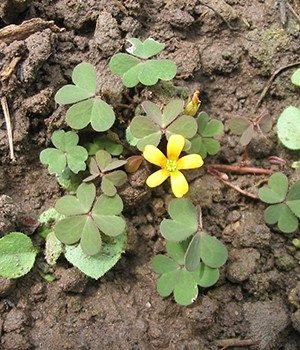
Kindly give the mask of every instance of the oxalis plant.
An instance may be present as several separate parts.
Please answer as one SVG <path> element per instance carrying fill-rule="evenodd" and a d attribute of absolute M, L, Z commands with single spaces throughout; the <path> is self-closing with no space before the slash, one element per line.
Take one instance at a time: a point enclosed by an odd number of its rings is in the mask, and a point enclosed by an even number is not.
<path fill-rule="evenodd" d="M 123 154 L 123 146 L 110 139 L 113 132 L 108 132 L 112 127 L 116 118 L 113 108 L 100 96 L 95 67 L 88 63 L 81 63 L 72 70 L 71 83 L 59 88 L 54 100 L 60 105 L 67 105 L 65 130 L 54 131 L 51 137 L 51 146 L 40 153 L 40 161 L 48 167 L 49 173 L 55 175 L 60 185 L 69 193 L 58 199 L 54 207 L 41 214 L 39 233 L 45 240 L 45 258 L 49 266 L 54 266 L 62 255 L 73 265 L 92 278 L 98 279 L 115 265 L 126 248 L 126 219 L 123 215 L 123 201 L 118 191 L 127 181 L 127 174 L 136 171 L 144 159 L 158 167 L 146 180 L 146 184 L 151 188 L 161 185 L 164 181 L 169 180 L 175 199 L 171 200 L 168 209 L 169 218 L 162 219 L 160 231 L 166 242 L 166 255 L 160 254 L 153 259 L 153 270 L 159 274 L 157 289 L 161 296 L 166 297 L 173 293 L 176 303 L 183 305 L 191 304 L 198 296 L 198 287 L 205 288 L 214 285 L 219 280 L 219 269 L 227 260 L 227 250 L 223 243 L 203 229 L 200 205 L 196 208 L 187 197 L 189 187 L 184 171 L 201 167 L 206 156 L 216 154 L 220 148 L 217 138 L 223 131 L 223 125 L 220 121 L 212 119 L 204 112 L 198 113 L 200 103 L 198 90 L 187 102 L 177 98 L 171 100 L 161 107 L 150 101 L 141 102 L 141 112 L 128 121 L 126 138 L 130 145 L 137 148 L 137 153 L 130 154 L 126 160 Z M 132 38 L 127 53 L 116 53 L 108 63 L 112 73 L 119 75 L 125 87 L 133 87 L 139 84 L 150 86 L 161 80 L 171 80 L 176 75 L 176 64 L 170 60 L 155 58 L 166 46 L 150 38 L 143 42 L 136 38 Z M 0 239 L 1 262 L 0 275 L 9 278 L 16 278 L 26 273 L 32 268 L 37 252 L 29 237 L 21 233 L 12 233 Z M 15 259 L 14 264 L 9 265 L 11 254 Z"/>

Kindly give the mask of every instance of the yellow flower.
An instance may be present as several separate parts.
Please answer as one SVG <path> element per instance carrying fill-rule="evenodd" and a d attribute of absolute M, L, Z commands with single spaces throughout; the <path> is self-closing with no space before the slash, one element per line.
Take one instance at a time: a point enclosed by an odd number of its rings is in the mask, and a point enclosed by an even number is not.
<path fill-rule="evenodd" d="M 184 111 L 186 116 L 187 115 L 194 117 L 196 115 L 201 104 L 201 102 L 199 98 L 200 93 L 197 89 L 190 100 L 190 97 Z"/>
<path fill-rule="evenodd" d="M 169 176 L 171 180 L 171 187 L 173 192 L 176 197 L 181 197 L 187 193 L 189 188 L 187 181 L 183 174 L 179 171 L 185 169 L 193 169 L 201 167 L 204 164 L 201 156 L 197 154 L 191 154 L 179 158 L 181 152 L 182 152 L 185 142 L 185 138 L 180 135 L 171 135 L 167 145 L 167 157 L 156 147 L 152 145 L 147 145 L 144 150 L 143 155 L 147 161 L 162 168 L 147 178 L 146 183 L 149 187 L 155 187 L 161 185 Z"/>

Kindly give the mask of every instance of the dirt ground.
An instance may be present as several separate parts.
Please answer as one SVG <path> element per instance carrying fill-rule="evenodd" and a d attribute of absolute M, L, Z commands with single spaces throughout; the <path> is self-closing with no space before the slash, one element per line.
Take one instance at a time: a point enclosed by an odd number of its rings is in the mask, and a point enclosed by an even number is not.
<path fill-rule="evenodd" d="M 0 111 L 0 194 L 0 233 L 22 228 L 22 217 L 36 217 L 44 210 L 52 206 L 63 192 L 39 161 L 39 152 L 48 145 L 52 131 L 62 126 L 65 109 L 55 105 L 53 97 L 58 88 L 69 81 L 70 73 L 76 64 L 86 61 L 96 65 L 101 92 L 111 104 L 130 104 L 132 109 L 116 108 L 118 119 L 115 130 L 122 137 L 135 108 L 145 95 L 157 98 L 157 90 L 137 89 L 127 92 L 117 77 L 111 75 L 107 66 L 109 58 L 124 47 L 127 37 L 146 38 L 150 36 L 167 44 L 163 55 L 173 59 L 179 65 L 175 84 L 188 88 L 191 93 L 197 88 L 201 91 L 202 109 L 223 122 L 235 116 L 254 117 L 254 107 L 267 80 L 276 69 L 300 60 L 300 22 L 288 9 L 286 26 L 282 25 L 276 0 L 186 0 L 111 0 L 45 0 L 19 1 L 2 0 L 0 7 L 0 28 L 34 18 L 55 22 L 19 40 L 0 40 L 0 98 L 6 95 L 13 124 L 16 161 L 11 163 L 4 119 Z M 151 257 L 164 251 L 163 241 L 159 235 L 158 225 L 166 213 L 166 205 L 171 197 L 168 184 L 151 192 L 143 185 L 147 169 L 143 169 L 129 180 L 134 190 L 124 189 L 123 196 L 127 207 L 130 247 L 116 267 L 98 282 L 88 279 L 61 259 L 54 271 L 57 280 L 48 284 L 41 276 L 40 271 L 48 271 L 41 253 L 34 271 L 18 281 L 0 280 L 0 349 L 8 350 L 109 349 L 160 349 L 215 350 L 227 345 L 219 341 L 226 339 L 245 340 L 243 349 L 260 350 L 296 350 L 300 348 L 300 270 L 299 266 L 300 254 L 290 242 L 300 232 L 287 236 L 264 224 L 262 203 L 245 197 L 221 183 L 203 170 L 192 173 L 190 195 L 194 203 L 202 205 L 204 225 L 209 232 L 222 239 L 229 249 L 230 257 L 216 286 L 201 292 L 196 302 L 189 307 L 179 307 L 171 298 L 163 299 L 157 294 L 155 287 L 156 276 L 151 269 Z M 286 70 L 276 78 L 257 113 L 265 112 L 273 116 L 275 122 L 284 107 L 291 104 L 299 106 L 299 93 L 290 82 L 291 70 Z M 251 143 L 250 156 L 253 165 L 270 167 L 266 160 L 271 155 L 282 156 L 290 163 L 298 154 L 285 151 L 279 144 L 273 132 L 268 138 L 258 137 Z M 221 140 L 222 150 L 218 156 L 208 158 L 207 163 L 233 163 L 239 161 L 243 150 L 236 137 L 231 135 L 227 127 Z M 230 175 L 230 181 L 255 193 L 264 176 Z M 284 170 L 292 182 L 299 179 L 299 174 L 288 167 Z M 18 61 L 9 77 L 5 75 L 7 67 L 18 56 Z M 300 2 L 289 1 L 295 11 L 300 15 Z M 42 246 L 42 240 L 34 236 L 35 243 Z"/>

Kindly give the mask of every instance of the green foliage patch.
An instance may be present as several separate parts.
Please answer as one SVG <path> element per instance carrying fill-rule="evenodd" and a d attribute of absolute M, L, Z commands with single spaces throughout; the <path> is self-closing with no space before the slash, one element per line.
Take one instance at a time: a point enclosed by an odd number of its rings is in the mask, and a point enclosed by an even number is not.
<path fill-rule="evenodd" d="M 300 181 L 295 182 L 288 191 L 288 179 L 283 173 L 275 173 L 269 178 L 268 185 L 259 189 L 259 198 L 264 202 L 271 205 L 267 207 L 264 213 L 264 216 L 266 223 L 272 225 L 277 224 L 279 230 L 285 233 L 291 233 L 297 230 L 299 224 L 298 220 L 300 217 Z"/>
<path fill-rule="evenodd" d="M 156 41 L 152 38 L 148 38 L 143 42 L 136 38 L 127 39 L 132 46 L 126 49 L 127 53 L 116 53 L 111 59 L 109 63 L 109 67 L 112 73 L 120 76 L 124 85 L 130 88 L 135 86 L 140 83 L 147 86 L 155 85 L 159 79 L 166 81 L 170 80 L 174 78 L 177 70 L 174 62 L 167 59 L 149 59 L 151 58 L 159 53 L 164 49 L 165 45 Z"/>

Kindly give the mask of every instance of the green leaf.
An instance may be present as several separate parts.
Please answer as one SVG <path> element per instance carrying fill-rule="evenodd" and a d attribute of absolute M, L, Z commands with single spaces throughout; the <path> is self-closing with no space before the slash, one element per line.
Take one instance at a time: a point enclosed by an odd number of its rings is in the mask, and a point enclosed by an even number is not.
<path fill-rule="evenodd" d="M 300 199 L 296 200 L 290 201 L 287 201 L 288 208 L 289 207 L 294 214 L 299 218 L 300 218 Z"/>
<path fill-rule="evenodd" d="M 287 202 L 286 202 L 288 206 L 297 217 L 300 218 L 300 181 L 298 181 L 292 185 L 287 196 Z"/>
<path fill-rule="evenodd" d="M 123 74 L 122 78 L 122 82 L 126 87 L 130 88 L 136 86 L 139 82 L 139 74 L 140 70 L 144 67 L 145 63 L 139 63 L 135 66 L 131 67 L 128 71 Z"/>
<path fill-rule="evenodd" d="M 223 265 L 226 261 L 228 257 L 228 254 L 226 246 L 220 241 L 215 237 L 210 236 L 206 233 L 202 232 L 201 234 L 200 245 L 200 255 L 203 262 L 208 266 L 212 268 L 217 268 Z"/>
<path fill-rule="evenodd" d="M 159 79 L 166 81 L 172 80 L 175 77 L 177 70 L 176 64 L 172 61 L 168 59 L 161 59 L 159 60 L 151 60 L 146 63 L 145 69 L 149 72 L 153 72 L 155 75 L 156 80 L 154 83 L 154 79 L 150 79 L 150 75 L 148 72 L 148 75 L 146 79 L 145 78 L 143 83 L 141 77 L 143 77 L 143 71 L 139 73 L 139 78 L 141 82 L 145 85 L 155 85 Z M 150 80 L 148 81 L 144 81 L 148 79 Z"/>
<path fill-rule="evenodd" d="M 292 150 L 296 150 L 300 149 L 300 122 L 299 124 L 300 116 L 300 109 L 296 107 L 290 106 L 286 108 L 281 114 L 277 122 L 277 133 L 280 140 L 286 147 Z"/>
<path fill-rule="evenodd" d="M 157 281 L 157 290 L 159 294 L 163 297 L 166 297 L 170 295 L 173 291 L 178 280 L 178 276 L 180 272 L 179 270 L 175 270 L 167 273 L 162 274 Z"/>
<path fill-rule="evenodd" d="M 99 253 L 101 249 L 102 243 L 102 241 L 100 233 L 92 218 L 88 217 L 87 217 L 84 228 L 83 229 L 81 233 L 81 236 L 80 243 L 83 253 L 89 256 L 95 255 Z"/>
<path fill-rule="evenodd" d="M 199 233 L 196 233 L 191 240 L 186 252 L 185 257 L 185 268 L 189 271 L 194 271 L 200 267 L 200 242 L 201 238 Z"/>
<path fill-rule="evenodd" d="M 121 167 L 125 165 L 128 162 L 125 160 L 113 159 L 111 163 L 109 164 L 104 168 L 104 172 L 109 172 L 116 169 Z"/>
<path fill-rule="evenodd" d="M 64 215 L 60 214 L 55 208 L 49 208 L 49 209 L 43 212 L 42 213 L 38 218 L 38 220 L 41 225 L 38 229 L 38 233 L 42 238 L 46 239 L 47 235 L 53 231 L 53 227 L 55 223 L 64 218 Z"/>
<path fill-rule="evenodd" d="M 66 85 L 59 89 L 55 96 L 55 101 L 60 104 L 70 104 L 78 102 L 94 96 L 96 89 L 96 70 L 91 64 L 87 63 L 81 63 L 75 67 L 72 74 L 72 80 L 75 85 L 69 85 L 71 84 Z"/>
<path fill-rule="evenodd" d="M 166 105 L 163 111 L 163 113 L 161 121 L 161 126 L 164 127 L 168 126 L 171 123 L 183 112 L 184 106 L 184 101 L 180 99 L 173 99 Z"/>
<path fill-rule="evenodd" d="M 241 145 L 244 146 L 248 145 L 254 136 L 254 132 L 255 133 L 253 124 L 249 124 L 251 125 L 242 133 L 240 140 Z"/>
<path fill-rule="evenodd" d="M 261 188 L 259 190 L 258 194 L 260 199 L 264 202 L 269 204 L 273 204 L 282 202 L 285 198 L 287 193 L 288 187 L 288 181 L 287 177 L 283 174 L 279 172 L 274 174 L 269 178 L 268 185 Z"/>
<path fill-rule="evenodd" d="M 65 170 L 67 163 L 66 157 L 64 153 L 60 150 L 52 148 L 47 148 L 40 153 L 40 160 L 43 165 L 48 165 L 48 170 L 50 174 L 60 174 Z"/>
<path fill-rule="evenodd" d="M 115 238 L 113 242 L 103 244 L 101 252 L 97 254 L 92 256 L 88 256 L 84 254 L 80 245 L 76 246 L 66 246 L 65 256 L 67 260 L 81 271 L 88 276 L 93 278 L 98 279 L 104 275 L 108 271 L 119 261 L 123 252 L 125 248 L 126 240 L 125 233 Z"/>
<path fill-rule="evenodd" d="M 63 151 L 66 151 L 72 147 L 77 145 L 79 141 L 79 137 L 78 136 L 75 132 L 71 131 L 66 132 L 63 130 L 57 130 L 52 134 L 51 139 L 52 142 L 55 147 Z"/>
<path fill-rule="evenodd" d="M 137 144 L 137 148 L 141 151 L 143 152 L 144 149 L 146 145 L 151 145 L 158 146 L 159 142 L 160 144 L 161 136 L 162 136 L 161 131 L 158 131 L 158 132 L 151 134 L 143 138 L 138 140 Z"/>
<path fill-rule="evenodd" d="M 32 268 L 35 261 L 36 256 L 37 252 L 32 243 L 30 238 L 24 234 L 19 232 L 12 232 L 5 236 L 0 239 L 0 276 L 6 278 L 18 278 L 28 273 Z"/>
<path fill-rule="evenodd" d="M 300 86 L 300 68 L 299 68 L 292 74 L 291 79 L 292 83 L 297 86 Z"/>
<path fill-rule="evenodd" d="M 188 245 L 187 241 L 181 242 L 176 242 L 168 241 L 167 240 L 166 245 L 167 254 L 174 260 L 179 264 L 182 265 L 184 264 L 185 255 Z"/>
<path fill-rule="evenodd" d="M 130 124 L 130 130 L 133 136 L 139 139 L 143 138 L 159 131 L 160 131 L 160 128 L 151 120 L 145 117 L 138 116 L 138 117 L 133 118 L 133 119 Z"/>
<path fill-rule="evenodd" d="M 105 102 L 98 98 L 95 98 L 80 102 L 75 104 L 69 108 L 66 114 L 66 121 L 69 126 L 73 128 L 78 130 L 82 129 L 91 123 L 92 128 L 96 131 L 101 132 L 106 131 L 111 128 L 114 123 L 115 119 L 115 115 L 112 107 Z"/>
<path fill-rule="evenodd" d="M 196 134 L 198 127 L 197 123 L 195 119 L 189 116 L 182 116 L 177 118 L 174 122 L 167 127 L 167 132 L 170 137 L 169 133 L 174 134 L 178 134 L 188 139 L 192 138 Z"/>
<path fill-rule="evenodd" d="M 202 134 L 202 133 L 205 129 L 208 123 L 209 119 L 210 119 L 208 114 L 207 113 L 202 111 L 203 112 L 200 112 L 196 120 L 197 120 L 199 134 L 203 135 Z"/>
<path fill-rule="evenodd" d="M 218 268 L 212 268 L 202 263 L 198 271 L 195 271 L 195 277 L 197 284 L 201 287 L 206 288 L 211 286 L 215 284 L 219 279 L 220 274 Z"/>
<path fill-rule="evenodd" d="M 61 220 L 55 225 L 54 230 L 56 236 L 62 243 L 67 244 L 73 244 L 79 241 L 83 230 L 85 226 L 88 217 L 85 215 L 79 215 L 77 216 L 73 216 L 67 217 Z"/>
<path fill-rule="evenodd" d="M 177 242 L 182 241 L 189 237 L 191 235 L 196 232 L 198 225 L 198 217 L 197 210 L 189 200 L 182 198 L 171 200 L 168 208 L 168 212 L 173 220 L 165 219 L 161 222 L 160 227 L 161 232 L 164 237 L 168 240 Z"/>
<path fill-rule="evenodd" d="M 174 296 L 175 300 L 179 305 L 183 305 L 184 306 L 189 305 L 195 301 L 198 295 L 198 289 L 197 284 L 194 278 L 192 273 L 183 269 L 178 272 L 177 280 L 176 284 L 174 288 Z"/>
<path fill-rule="evenodd" d="M 99 150 L 95 155 L 96 162 L 100 170 L 103 172 L 106 167 L 107 166 L 111 163 L 112 159 L 111 155 L 106 151 L 104 150 Z"/>
<path fill-rule="evenodd" d="M 133 45 L 126 50 L 126 51 L 133 55 L 143 59 L 146 59 L 158 54 L 159 53 L 164 49 L 165 45 L 166 44 L 160 43 L 151 38 L 148 38 L 143 42 L 136 38 L 131 38 L 127 40 Z"/>
<path fill-rule="evenodd" d="M 107 177 L 108 176 L 103 176 L 101 184 L 101 189 L 104 194 L 111 197 L 116 195 L 117 191 L 115 186 L 114 185 Z"/>
<path fill-rule="evenodd" d="M 131 132 L 130 127 L 127 127 L 125 137 L 126 135 L 126 141 L 132 146 L 136 146 L 139 140 L 139 139 L 133 136 Z M 160 136 L 160 131 L 159 134 Z"/>
<path fill-rule="evenodd" d="M 224 126 L 222 122 L 218 120 L 214 119 L 213 119 L 209 121 L 204 129 L 201 133 L 202 136 L 207 137 L 212 137 L 218 135 L 219 135 L 223 132 Z"/>
<path fill-rule="evenodd" d="M 157 105 L 150 101 L 144 101 L 141 105 L 143 109 L 147 115 L 147 117 L 151 119 L 155 124 L 160 125 L 162 124 L 162 114 L 159 107 Z"/>
<path fill-rule="evenodd" d="M 233 118 L 229 120 L 228 125 L 229 123 L 229 127 L 232 133 L 238 135 L 242 135 L 245 131 L 251 124 L 249 120 L 245 118 L 239 117 L 235 118 Z"/>
<path fill-rule="evenodd" d="M 135 66 L 141 62 L 139 59 L 128 54 L 124 53 L 118 53 L 114 55 L 113 55 L 111 59 L 110 58 L 109 67 L 110 69 L 113 74 L 121 75 L 121 76 L 126 73 L 129 69 Z"/>
<path fill-rule="evenodd" d="M 103 195 L 101 195 L 96 202 L 94 206 L 93 211 L 94 214 L 107 215 L 118 215 L 122 212 L 123 208 L 123 204 L 122 200 L 119 195 L 113 196 L 115 197 L 110 197 Z"/>
<path fill-rule="evenodd" d="M 120 170 L 117 170 L 105 175 L 105 178 L 112 182 L 115 186 L 122 186 L 125 182 L 126 184 L 127 179 L 127 175 L 124 171 Z"/>
<path fill-rule="evenodd" d="M 278 227 L 282 232 L 287 233 L 291 233 L 297 230 L 298 226 L 298 221 L 297 217 L 296 217 L 288 206 L 284 206 L 280 216 L 278 220 Z"/>
<path fill-rule="evenodd" d="M 91 94 L 95 94 L 97 86 L 97 77 L 96 70 L 94 66 L 88 63 L 82 63 L 78 64 L 74 69 L 72 75 L 72 80 L 75 85 L 91 93 Z"/>
<path fill-rule="evenodd" d="M 179 268 L 179 265 L 172 259 L 167 256 L 163 255 L 157 255 L 153 258 L 152 263 L 152 267 L 155 273 L 162 274 L 170 272 L 175 270 Z"/>
<path fill-rule="evenodd" d="M 211 138 L 203 138 L 202 141 L 203 145 L 201 146 L 204 147 L 206 151 L 209 155 L 214 155 L 218 153 L 220 149 L 220 144 L 218 141 Z M 200 155 L 203 155 L 200 153 L 199 151 Z M 201 152 L 201 147 L 200 150 Z"/>
<path fill-rule="evenodd" d="M 266 223 L 270 225 L 276 224 L 278 222 L 279 218 L 284 211 L 285 211 L 284 206 L 285 208 L 286 204 L 282 203 L 278 204 L 275 204 L 268 207 L 266 209 L 264 212 L 264 218 Z"/>
<path fill-rule="evenodd" d="M 46 236 L 45 253 L 45 257 L 46 261 L 50 266 L 54 266 L 59 258 L 63 251 L 63 246 L 61 242 L 57 239 L 55 234 L 53 230 Z"/>

